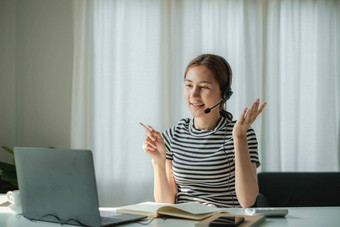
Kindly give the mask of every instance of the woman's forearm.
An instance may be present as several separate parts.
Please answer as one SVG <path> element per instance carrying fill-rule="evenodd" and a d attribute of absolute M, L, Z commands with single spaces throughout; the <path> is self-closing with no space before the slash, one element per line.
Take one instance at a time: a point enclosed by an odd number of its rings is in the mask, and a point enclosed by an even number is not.
<path fill-rule="evenodd" d="M 258 194 L 258 186 L 257 181 L 256 168 L 255 164 L 251 162 L 248 149 L 248 144 L 246 135 L 244 136 L 234 138 L 235 154 L 235 184 L 236 194 L 240 205 L 244 208 L 252 206 L 255 202 Z"/>
<path fill-rule="evenodd" d="M 163 203 L 175 203 L 175 197 L 176 195 L 173 189 L 173 187 L 169 181 L 167 174 L 167 170 L 166 165 L 161 165 L 153 162 L 154 174 L 154 197 L 156 202 Z"/>

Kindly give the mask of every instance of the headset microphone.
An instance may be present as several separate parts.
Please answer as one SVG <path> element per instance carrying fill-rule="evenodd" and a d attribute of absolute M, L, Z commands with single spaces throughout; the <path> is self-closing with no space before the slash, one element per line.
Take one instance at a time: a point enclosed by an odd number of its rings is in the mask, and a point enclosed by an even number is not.
<path fill-rule="evenodd" d="M 213 109 L 217 106 L 220 105 L 224 100 L 225 102 L 225 99 L 221 99 L 221 101 L 212 107 L 211 108 L 207 108 L 203 111 L 207 114 Z"/>

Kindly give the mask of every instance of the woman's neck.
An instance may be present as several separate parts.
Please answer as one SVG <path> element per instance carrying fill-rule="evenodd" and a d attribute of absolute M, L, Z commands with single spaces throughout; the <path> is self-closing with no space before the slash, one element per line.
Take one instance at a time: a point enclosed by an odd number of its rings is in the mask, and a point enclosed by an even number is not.
<path fill-rule="evenodd" d="M 220 114 L 216 115 L 212 115 L 203 117 L 195 118 L 194 119 L 194 127 L 199 130 L 213 130 L 216 126 L 221 116 L 220 117 Z"/>

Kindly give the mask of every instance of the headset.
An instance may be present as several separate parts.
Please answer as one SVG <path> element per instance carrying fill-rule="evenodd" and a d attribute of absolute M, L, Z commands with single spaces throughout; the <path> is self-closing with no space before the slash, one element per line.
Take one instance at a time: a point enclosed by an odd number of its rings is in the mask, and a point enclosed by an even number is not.
<path fill-rule="evenodd" d="M 228 83 L 226 87 L 222 89 L 223 99 L 224 101 L 229 100 L 233 93 L 232 89 L 231 88 L 231 68 L 229 64 L 222 56 L 218 56 L 223 62 L 226 66 L 227 70 Z"/>
<path fill-rule="evenodd" d="M 225 65 L 227 69 L 228 84 L 222 88 L 222 100 L 212 107 L 211 108 L 207 108 L 203 111 L 207 114 L 210 113 L 211 110 L 224 102 L 228 100 L 229 100 L 233 93 L 232 89 L 231 88 L 231 68 L 228 62 L 221 56 L 216 55 Z"/>

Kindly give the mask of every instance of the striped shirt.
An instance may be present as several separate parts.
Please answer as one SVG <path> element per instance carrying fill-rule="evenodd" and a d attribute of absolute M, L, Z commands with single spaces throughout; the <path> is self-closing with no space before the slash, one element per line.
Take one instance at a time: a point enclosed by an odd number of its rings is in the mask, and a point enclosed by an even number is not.
<path fill-rule="evenodd" d="M 175 126 L 166 130 L 162 134 L 165 142 L 166 150 L 166 159 L 172 161 L 172 166 L 173 174 L 177 187 L 176 203 L 194 202 L 221 207 L 240 207 L 235 191 L 235 165 L 234 144 L 232 135 L 232 131 L 236 121 L 230 121 L 226 118 L 221 117 L 218 122 L 214 130 L 197 130 L 194 126 L 193 119 L 183 119 Z M 254 129 L 250 128 L 247 132 L 248 148 L 251 161 L 257 164 L 257 168 L 260 164 L 257 151 L 257 141 Z"/>

